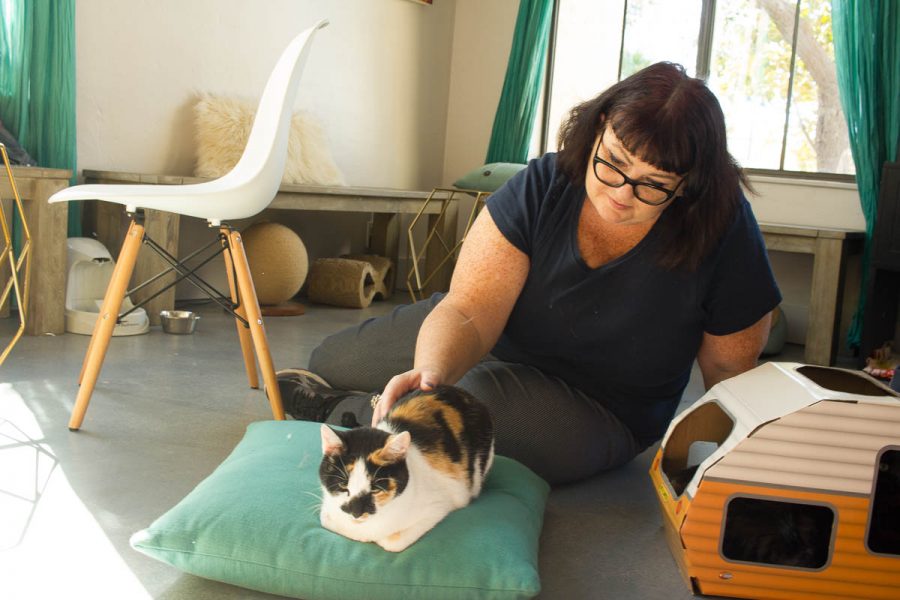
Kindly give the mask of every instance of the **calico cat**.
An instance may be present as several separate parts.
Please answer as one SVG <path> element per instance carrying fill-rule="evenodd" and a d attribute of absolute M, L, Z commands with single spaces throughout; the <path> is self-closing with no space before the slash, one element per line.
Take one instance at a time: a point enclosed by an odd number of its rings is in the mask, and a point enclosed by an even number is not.
<path fill-rule="evenodd" d="M 400 399 L 377 427 L 361 427 L 344 431 L 336 431 L 323 424 L 321 428 L 323 455 L 319 473 L 323 496 L 320 518 L 323 527 L 354 540 L 376 543 L 388 551 L 399 552 L 411 545 L 452 511 L 465 506 L 480 494 L 482 484 L 493 462 L 494 450 L 492 419 L 487 408 L 467 392 L 453 386 L 439 386 L 430 392 L 414 392 Z"/>

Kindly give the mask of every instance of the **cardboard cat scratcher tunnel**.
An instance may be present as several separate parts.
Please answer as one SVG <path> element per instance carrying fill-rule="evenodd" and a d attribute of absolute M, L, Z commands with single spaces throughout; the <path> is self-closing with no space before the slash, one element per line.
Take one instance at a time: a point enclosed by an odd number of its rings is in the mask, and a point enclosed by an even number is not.
<path fill-rule="evenodd" d="M 390 297 L 393 284 L 393 268 L 391 260 L 381 256 L 359 254 L 361 255 L 345 255 L 340 258 L 323 258 L 314 260 L 310 268 L 307 294 L 311 301 L 331 305 L 352 308 L 364 308 L 369 306 L 374 299 L 386 299 Z"/>
<path fill-rule="evenodd" d="M 894 391 L 860 372 L 790 363 L 769 363 L 718 384 L 694 405 L 673 420 L 649 471 L 662 511 L 667 540 L 686 583 L 697 593 L 746 598 L 873 598 L 900 598 L 900 399 Z"/>

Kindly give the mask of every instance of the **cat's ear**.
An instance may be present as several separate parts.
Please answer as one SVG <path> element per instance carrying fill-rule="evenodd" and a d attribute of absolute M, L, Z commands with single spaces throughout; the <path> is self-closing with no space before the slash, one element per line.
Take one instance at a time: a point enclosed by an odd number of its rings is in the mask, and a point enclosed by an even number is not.
<path fill-rule="evenodd" d="M 324 456 L 339 454 L 343 449 L 344 445 L 341 439 L 336 432 L 323 423 L 320 428 L 322 441 L 322 449 Z"/>
<path fill-rule="evenodd" d="M 410 433 L 405 431 L 400 433 L 389 436 L 384 446 L 379 454 L 384 462 L 395 462 L 405 458 L 411 441 Z"/>

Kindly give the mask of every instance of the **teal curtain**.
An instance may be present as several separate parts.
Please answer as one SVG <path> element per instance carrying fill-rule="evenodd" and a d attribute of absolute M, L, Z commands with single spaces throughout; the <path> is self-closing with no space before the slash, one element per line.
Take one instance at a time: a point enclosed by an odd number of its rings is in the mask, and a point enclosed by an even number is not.
<path fill-rule="evenodd" d="M 506 73 L 485 162 L 489 163 L 498 162 L 525 163 L 528 157 L 528 152 L 544 75 L 554 0 L 521 0 L 520 4 Z"/>
<path fill-rule="evenodd" d="M 0 116 L 5 126 L 41 167 L 72 169 L 74 184 L 76 165 L 75 66 L 75 0 L 0 0 Z M 81 235 L 81 208 L 79 203 L 70 203 L 68 233 L 71 237 Z"/>
<path fill-rule="evenodd" d="M 856 178 L 862 209 L 866 222 L 866 241 L 864 250 L 860 299 L 847 340 L 851 348 L 859 348 L 868 281 L 869 261 L 876 216 L 882 166 L 884 162 L 896 160 L 898 139 L 900 135 L 900 3 L 896 0 L 832 0 L 832 22 L 838 82 L 842 106 L 848 125 L 851 149 L 856 169 Z"/>

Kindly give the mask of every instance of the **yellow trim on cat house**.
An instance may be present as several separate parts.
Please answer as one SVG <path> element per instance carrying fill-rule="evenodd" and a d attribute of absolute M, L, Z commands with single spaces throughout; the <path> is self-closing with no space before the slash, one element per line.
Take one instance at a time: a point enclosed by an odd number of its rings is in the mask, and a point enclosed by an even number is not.
<path fill-rule="evenodd" d="M 696 593 L 758 599 L 849 598 L 900 599 L 900 532 L 896 526 L 900 508 L 900 396 L 862 372 L 789 363 L 769 363 L 716 385 L 696 403 L 673 420 L 649 471 L 662 511 L 667 540 L 687 585 Z"/>

